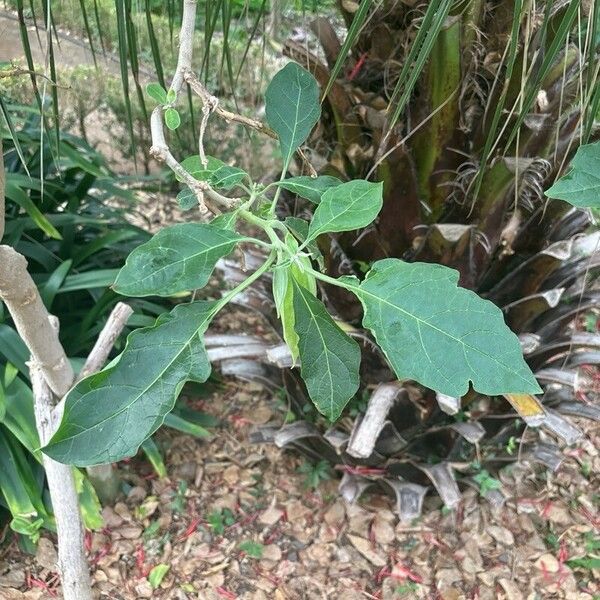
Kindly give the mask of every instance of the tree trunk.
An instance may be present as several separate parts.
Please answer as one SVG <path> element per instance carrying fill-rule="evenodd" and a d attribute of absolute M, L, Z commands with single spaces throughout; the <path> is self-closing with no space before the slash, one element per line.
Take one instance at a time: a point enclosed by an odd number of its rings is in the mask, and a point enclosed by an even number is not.
<path fill-rule="evenodd" d="M 61 578 L 64 600 L 92 600 L 92 595 L 88 566 L 85 558 L 84 541 L 84 530 L 78 504 L 78 499 L 72 467 L 57 462 L 43 454 L 43 463 L 45 470 L 57 528 L 58 546 L 58 567 Z M 30 367 L 30 375 L 33 391 L 36 422 L 41 444 L 45 445 L 49 441 L 57 426 L 53 412 L 54 403 L 52 393 L 45 381 L 41 368 L 34 363 Z"/>

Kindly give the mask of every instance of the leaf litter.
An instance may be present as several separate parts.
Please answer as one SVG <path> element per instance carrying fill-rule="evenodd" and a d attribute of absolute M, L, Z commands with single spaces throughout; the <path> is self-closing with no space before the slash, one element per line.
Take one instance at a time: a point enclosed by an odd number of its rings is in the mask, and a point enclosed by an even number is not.
<path fill-rule="evenodd" d="M 556 473 L 526 464 L 508 466 L 498 475 L 505 488 L 515 494 L 496 510 L 473 489 L 462 490 L 462 498 L 455 510 L 444 509 L 437 494 L 425 497 L 423 516 L 408 523 L 397 522 L 393 498 L 378 493 L 363 494 L 358 503 L 347 505 L 338 494 L 336 478 L 320 480 L 316 489 L 307 486 L 303 458 L 269 444 L 250 444 L 248 437 L 257 424 L 280 424 L 285 411 L 260 384 L 228 381 L 208 396 L 194 401 L 196 407 L 217 417 L 222 424 L 208 442 L 163 429 L 157 439 L 164 451 L 169 477 L 160 480 L 140 457 L 117 465 L 128 493 L 103 511 L 104 529 L 86 534 L 86 543 L 96 594 L 103 600 L 171 599 L 244 600 L 321 598 L 374 599 L 418 598 L 447 600 L 556 598 L 592 600 L 600 594 L 598 557 L 600 553 L 599 518 L 599 428 L 588 421 L 577 423 L 587 432 L 583 444 L 571 450 Z M 59 581 L 53 567 L 52 536 L 44 534 L 36 558 L 19 552 L 15 540 L 5 542 L 0 552 L 0 597 L 7 600 L 39 600 L 60 597 Z M 260 322 L 253 316 L 228 313 L 222 318 L 219 326 L 239 332 L 242 317 L 245 331 L 255 331 Z"/>

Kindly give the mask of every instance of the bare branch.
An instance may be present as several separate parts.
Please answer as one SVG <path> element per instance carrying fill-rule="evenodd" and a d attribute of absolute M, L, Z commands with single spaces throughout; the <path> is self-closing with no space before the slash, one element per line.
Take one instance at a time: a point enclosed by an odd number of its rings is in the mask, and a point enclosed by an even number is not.
<path fill-rule="evenodd" d="M 132 307 L 120 301 L 113 309 L 107 321 L 77 378 L 79 380 L 100 370 L 106 361 L 115 342 L 121 333 L 133 311 Z"/>
<path fill-rule="evenodd" d="M 369 400 L 367 410 L 362 420 L 357 423 L 351 435 L 348 446 L 347 451 L 349 455 L 359 458 L 368 458 L 372 453 L 378 438 L 385 424 L 389 411 L 403 390 L 401 382 L 392 382 L 379 385 Z"/>
<path fill-rule="evenodd" d="M 209 93 L 205 87 L 194 74 L 191 69 L 186 69 L 183 74 L 185 81 L 189 84 L 191 88 L 200 98 L 204 105 L 215 105 L 214 109 L 214 113 L 227 122 L 236 122 L 261 132 L 274 139 L 278 139 L 277 134 L 261 121 L 231 112 L 225 109 L 214 101 L 218 100 Z"/>
<path fill-rule="evenodd" d="M 85 559 L 84 540 L 84 532 L 72 467 L 55 461 L 46 455 L 42 455 L 57 528 L 58 543 L 58 566 L 65 600 L 92 600 L 92 594 L 88 566 Z M 33 360 L 29 365 L 34 399 L 34 411 L 41 444 L 45 445 L 53 435 L 57 425 L 52 416 L 53 395 L 46 382 L 45 370 Z"/>
<path fill-rule="evenodd" d="M 183 86 L 185 70 L 190 69 L 192 65 L 193 43 L 197 4 L 196 0 L 184 0 L 183 7 L 182 24 L 181 22 L 179 49 L 178 60 L 175 73 L 170 88 L 178 94 Z"/>
<path fill-rule="evenodd" d="M 33 358 L 40 367 L 49 386 L 57 396 L 62 397 L 70 388 L 74 378 L 74 373 L 58 337 L 58 333 L 49 320 L 50 316 L 42 301 L 37 288 L 27 270 L 27 260 L 11 247 L 3 245 L 0 248 L 0 297 L 5 303 L 12 317 L 19 334 L 32 354 Z"/>
<path fill-rule="evenodd" d="M 219 103 L 218 99 L 210 93 L 202 83 L 196 76 L 191 69 L 184 70 L 184 78 L 192 90 L 202 100 L 204 110 L 205 106 L 208 110 L 205 114 L 214 113 L 228 123 L 233 122 L 249 127 L 264 134 L 274 139 L 278 139 L 277 134 L 262 121 L 244 116 L 224 109 Z M 311 177 L 316 177 L 317 173 L 313 166 L 304 152 L 299 148 L 297 152 L 305 167 Z M 201 144 L 205 127 L 204 122 L 200 134 L 200 142 Z M 203 151 L 201 146 L 200 156 L 202 157 Z"/>
<path fill-rule="evenodd" d="M 151 155 L 158 160 L 165 163 L 196 195 L 200 209 L 201 215 L 205 218 L 211 214 L 220 214 L 220 208 L 227 210 L 234 208 L 240 201 L 236 198 L 229 198 L 220 194 L 214 190 L 205 182 L 196 179 L 182 167 L 172 154 L 165 140 L 162 112 L 161 106 L 154 108 L 151 117 L 151 128 L 152 146 L 150 150 Z"/>

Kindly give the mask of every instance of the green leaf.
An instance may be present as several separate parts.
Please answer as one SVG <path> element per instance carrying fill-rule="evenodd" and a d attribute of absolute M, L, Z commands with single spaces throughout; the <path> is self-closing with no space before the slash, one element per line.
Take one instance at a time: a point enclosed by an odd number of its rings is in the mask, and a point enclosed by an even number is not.
<path fill-rule="evenodd" d="M 270 126 L 279 136 L 284 168 L 286 171 L 293 154 L 308 137 L 312 129 L 320 117 L 319 87 L 314 77 L 307 71 L 294 62 L 290 62 L 274 76 L 267 89 L 265 99 L 266 120 Z"/>
<path fill-rule="evenodd" d="M 174 89 L 170 88 L 167 93 L 166 96 L 166 101 L 169 103 L 174 103 L 177 97 L 177 94 Z"/>
<path fill-rule="evenodd" d="M 170 565 L 162 563 L 153 567 L 150 572 L 148 576 L 148 581 L 153 589 L 157 589 L 160 585 L 170 569 Z"/>
<path fill-rule="evenodd" d="M 324 175 L 316 177 L 302 176 L 289 178 L 276 183 L 281 187 L 298 195 L 316 204 L 320 203 L 323 193 L 328 189 L 341 185 L 342 181 L 336 177 Z"/>
<path fill-rule="evenodd" d="M 167 469 L 162 456 L 160 450 L 152 438 L 150 437 L 141 444 L 141 448 L 146 457 L 151 464 L 155 472 L 159 478 L 167 477 Z"/>
<path fill-rule="evenodd" d="M 540 388 L 524 360 L 517 336 L 511 332 L 504 322 L 501 310 L 490 302 L 482 299 L 473 292 L 457 286 L 459 272 L 440 265 L 419 263 L 410 264 L 397 259 L 387 259 L 376 262 L 360 286 L 348 284 L 361 300 L 365 312 L 362 324 L 373 331 L 377 342 L 384 352 L 399 379 L 412 379 L 441 393 L 455 397 L 463 396 L 468 390 L 470 381 L 476 390 L 483 394 L 496 395 L 507 393 L 541 393 Z"/>
<path fill-rule="evenodd" d="M 11 183 L 7 178 L 5 189 L 6 198 L 8 198 L 16 203 L 24 209 L 35 224 L 49 237 L 54 239 L 61 240 L 62 236 L 58 231 L 43 214 L 25 191 L 20 187 Z"/>
<path fill-rule="evenodd" d="M 325 191 L 309 226 L 308 240 L 312 240 L 323 233 L 349 231 L 365 227 L 375 219 L 382 207 L 383 201 L 383 183 L 374 183 L 361 180 L 354 180 L 329 189 Z"/>
<path fill-rule="evenodd" d="M 181 123 L 181 119 L 179 114 L 177 110 L 173 108 L 168 108 L 165 112 L 165 122 L 167 126 L 170 130 L 175 130 L 179 127 Z"/>
<path fill-rule="evenodd" d="M 163 105 L 167 103 L 167 93 L 163 86 L 157 83 L 149 83 L 146 87 L 146 93 L 159 104 Z"/>
<path fill-rule="evenodd" d="M 264 546 L 260 542 L 256 542 L 251 540 L 247 540 L 239 543 L 239 550 L 245 553 L 250 557 L 258 559 L 262 558 L 264 550 Z"/>
<path fill-rule="evenodd" d="M 285 265 L 277 265 L 273 270 L 272 290 L 277 312 L 282 324 L 283 336 L 292 356 L 294 365 L 297 361 L 299 353 L 298 344 L 298 337 L 294 328 L 295 316 L 293 297 L 293 286 L 292 279 L 315 296 L 317 291 L 315 278 L 310 273 L 310 261 L 305 257 L 299 256 L 296 263 Z M 298 249 L 297 241 L 288 233 L 285 242 L 292 252 L 296 253 Z"/>
<path fill-rule="evenodd" d="M 181 163 L 183 168 L 194 177 L 199 180 L 208 182 L 214 189 L 230 189 L 241 182 L 248 175 L 241 169 L 227 165 L 223 161 L 207 155 L 207 166 L 203 165 L 198 155 L 194 155 L 186 159 Z"/>
<path fill-rule="evenodd" d="M 307 250 L 311 254 L 313 259 L 318 263 L 322 271 L 324 268 L 324 259 L 316 241 L 312 240 L 307 242 L 306 241 L 308 236 L 309 226 L 308 222 L 302 219 L 295 217 L 286 217 L 285 224 L 295 237 L 302 243 L 306 242 L 306 251 Z"/>
<path fill-rule="evenodd" d="M 552 185 L 545 193 L 547 197 L 563 200 L 577 207 L 600 209 L 600 142 L 579 146 L 571 164 L 571 170 Z"/>
<path fill-rule="evenodd" d="M 165 421 L 164 420 L 165 425 L 181 432 L 200 438 L 207 438 L 211 437 L 210 432 L 201 426 L 185 419 L 180 416 L 173 413 L 166 414 Z"/>
<path fill-rule="evenodd" d="M 187 186 L 179 192 L 176 197 L 176 200 L 181 210 L 186 211 L 198 206 L 198 199 L 195 193 Z"/>
<path fill-rule="evenodd" d="M 167 296 L 184 291 L 203 287 L 208 281 L 218 260 L 230 253 L 238 242 L 247 239 L 234 232 L 216 227 L 210 224 L 180 223 L 163 229 L 153 236 L 151 240 L 137 247 L 128 257 L 125 266 L 121 269 L 113 286 L 118 293 L 129 296 L 139 297 L 152 295 Z"/>
<path fill-rule="evenodd" d="M 129 335 L 124 352 L 103 370 L 81 381 L 67 394 L 64 414 L 58 430 L 43 451 L 57 461 L 82 466 L 115 462 L 135 454 L 142 442 L 161 426 L 166 416 L 173 408 L 177 397 L 186 381 L 205 382 L 209 375 L 211 367 L 201 338 L 218 307 L 218 302 L 199 301 L 189 304 L 181 304 L 157 320 L 154 326 L 136 330 Z"/>
<path fill-rule="evenodd" d="M 232 211 L 219 215 L 212 219 L 210 223 L 213 227 L 217 227 L 221 229 L 234 230 L 237 220 L 238 215 L 237 211 Z"/>
<path fill-rule="evenodd" d="M 322 303 L 292 277 L 293 291 L 293 301 L 295 316 L 294 328 L 298 336 L 298 346 L 301 363 L 301 374 L 306 384 L 310 398 L 320 412 L 333 422 L 337 419 L 345 406 L 358 390 L 360 380 L 359 373 L 361 354 L 358 344 L 340 329 L 331 317 Z"/>

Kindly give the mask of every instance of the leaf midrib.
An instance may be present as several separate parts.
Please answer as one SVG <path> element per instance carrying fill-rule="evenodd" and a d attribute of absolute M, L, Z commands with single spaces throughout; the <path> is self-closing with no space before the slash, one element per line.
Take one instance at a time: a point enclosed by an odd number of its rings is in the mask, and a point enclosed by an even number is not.
<path fill-rule="evenodd" d="M 294 284 L 300 292 L 300 296 L 305 304 L 311 316 L 311 320 L 313 321 L 321 339 L 327 365 L 327 373 L 329 381 L 329 390 L 330 388 L 329 399 L 330 415 L 333 415 L 334 404 L 333 399 L 333 380 L 331 372 L 328 349 L 315 316 L 310 306 L 305 297 L 300 285 L 294 281 Z"/>
<path fill-rule="evenodd" d="M 327 232 L 323 231 L 323 227 L 326 227 L 336 220 L 344 216 L 347 212 L 353 208 L 356 203 L 370 192 L 372 188 L 369 188 L 362 194 L 358 197 L 354 198 L 351 197 L 351 202 L 345 206 L 344 210 L 335 215 L 332 215 L 328 222 L 324 222 L 319 226 L 311 233 L 309 226 L 309 234 L 307 238 L 307 241 L 314 239 L 314 237 Z M 325 206 L 324 202 L 327 200 L 322 200 L 318 208 Z M 331 207 L 327 207 L 330 211 L 331 211 Z M 336 189 L 335 187 L 331 189 Z"/>
<path fill-rule="evenodd" d="M 63 443 L 67 441 L 71 441 L 82 435 L 86 434 L 113 419 L 119 416 L 124 412 L 132 407 L 149 389 L 155 385 L 164 374 L 173 364 L 190 344 L 192 340 L 209 319 L 214 315 L 215 308 L 207 314 L 205 318 L 195 331 L 190 335 L 187 341 L 182 346 L 181 350 L 176 354 L 173 357 L 165 368 L 161 370 L 157 377 L 154 378 L 149 385 L 148 385 L 126 405 L 121 409 L 113 413 L 90 427 L 68 437 L 62 439 L 57 443 L 49 445 L 49 447 L 55 446 L 59 443 Z M 83 400 L 86 395 L 95 391 L 95 388 L 86 393 L 81 395 L 76 404 Z"/>
<path fill-rule="evenodd" d="M 393 303 L 364 289 L 360 286 L 351 286 L 356 289 L 358 294 L 364 294 L 369 296 L 382 303 L 387 304 L 390 308 L 395 308 L 399 311 L 412 318 L 416 321 L 431 328 L 445 336 L 457 342 L 463 346 L 475 352 L 483 355 L 495 362 L 501 365 L 508 371 L 513 373 L 521 379 L 529 384 L 530 382 L 497 358 L 470 345 L 456 337 L 408 311 Z"/>
<path fill-rule="evenodd" d="M 236 244 L 249 239 L 241 236 L 240 236 L 212 246 L 205 245 L 201 251 L 191 255 L 169 263 L 136 280 L 134 283 L 130 283 L 129 287 L 141 284 L 156 275 L 163 272 L 168 269 L 173 268 L 174 265 L 178 265 L 197 258 L 204 254 L 208 254 L 212 250 L 219 249 L 230 244 Z M 202 243 L 207 244 L 204 241 L 195 239 L 189 234 L 181 232 L 180 235 L 196 243 Z M 166 247 L 162 245 L 155 247 L 155 249 L 161 248 L 165 249 Z M 115 287 L 118 288 L 117 282 L 115 282 Z"/>

